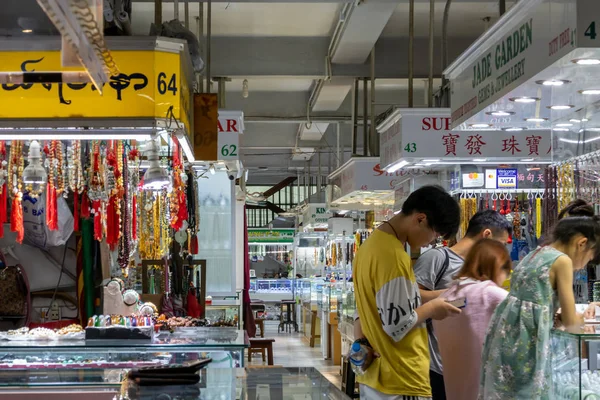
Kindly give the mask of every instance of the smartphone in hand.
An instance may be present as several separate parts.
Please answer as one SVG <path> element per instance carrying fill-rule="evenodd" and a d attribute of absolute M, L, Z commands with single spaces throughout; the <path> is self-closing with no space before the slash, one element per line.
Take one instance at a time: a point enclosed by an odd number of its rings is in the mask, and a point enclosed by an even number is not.
<path fill-rule="evenodd" d="M 467 304 L 467 301 L 465 297 L 461 298 L 459 298 L 451 301 L 447 300 L 446 301 L 447 303 L 452 305 L 460 309 L 465 308 Z"/>

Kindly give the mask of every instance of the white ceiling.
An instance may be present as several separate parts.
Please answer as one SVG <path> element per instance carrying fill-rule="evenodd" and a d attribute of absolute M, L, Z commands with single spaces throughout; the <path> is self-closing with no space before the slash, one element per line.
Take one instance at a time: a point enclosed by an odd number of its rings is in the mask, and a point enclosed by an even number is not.
<path fill-rule="evenodd" d="M 213 3 L 212 8 L 212 35 L 217 36 L 259 36 L 296 37 L 329 36 L 334 18 L 337 18 L 340 6 L 336 3 L 232 3 Z M 135 34 L 148 35 L 149 23 L 154 21 L 154 3 L 133 3 L 133 15 L 132 28 Z M 189 3 L 190 29 L 196 31 L 196 19 L 199 15 L 199 8 L 197 3 Z M 174 19 L 174 7 L 172 3 L 163 3 L 163 21 Z M 183 22 L 184 16 L 184 4 L 180 1 L 179 8 L 179 17 Z M 205 22 L 208 15 L 205 10 Z"/>
<path fill-rule="evenodd" d="M 471 1 L 453 2 L 451 6 L 448 23 L 448 34 L 452 37 L 472 37 L 481 34 L 485 31 L 486 24 L 483 19 L 490 16 L 492 24 L 498 19 L 498 1 L 493 2 L 487 1 Z M 409 4 L 406 2 L 401 2 L 392 16 L 388 24 L 382 34 L 383 37 L 406 37 L 409 33 Z M 429 33 L 429 3 L 415 3 L 415 36 L 420 37 L 428 37 Z M 436 1 L 434 31 L 436 36 L 442 36 L 442 31 L 443 17 L 445 5 L 445 1 Z M 507 9 L 515 2 L 509 0 L 507 3 Z"/>

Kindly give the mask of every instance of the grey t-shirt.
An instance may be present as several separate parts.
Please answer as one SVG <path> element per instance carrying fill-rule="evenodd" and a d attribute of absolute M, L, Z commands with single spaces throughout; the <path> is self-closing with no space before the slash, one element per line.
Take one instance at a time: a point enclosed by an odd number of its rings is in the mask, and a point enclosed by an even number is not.
<path fill-rule="evenodd" d="M 463 266 L 464 259 L 448 248 L 431 249 L 419 257 L 414 266 L 414 271 L 417 283 L 429 290 L 440 290 L 447 289 L 455 278 L 453 278 Z M 428 330 L 430 330 L 429 339 L 430 361 L 430 369 L 439 374 L 443 374 L 443 370 L 438 345 L 437 339 L 432 332 L 433 327 L 429 326 Z M 441 277 L 439 278 L 447 258 L 449 262 L 448 267 Z M 439 284 L 434 285 L 437 279 Z"/>

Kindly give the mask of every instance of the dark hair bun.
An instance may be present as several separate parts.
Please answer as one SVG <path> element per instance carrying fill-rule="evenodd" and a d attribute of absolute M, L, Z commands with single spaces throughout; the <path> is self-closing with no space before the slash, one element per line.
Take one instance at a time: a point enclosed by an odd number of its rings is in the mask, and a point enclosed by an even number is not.
<path fill-rule="evenodd" d="M 560 213 L 558 217 L 562 219 L 567 216 L 572 217 L 593 217 L 595 213 L 594 212 L 594 207 L 585 201 L 581 199 L 576 199 L 567 205 Z"/>

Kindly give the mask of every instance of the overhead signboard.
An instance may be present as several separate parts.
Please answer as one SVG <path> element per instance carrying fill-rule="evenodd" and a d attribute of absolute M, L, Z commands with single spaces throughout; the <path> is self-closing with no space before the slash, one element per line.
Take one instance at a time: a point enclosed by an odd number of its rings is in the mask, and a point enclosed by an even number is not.
<path fill-rule="evenodd" d="M 218 127 L 218 150 L 217 159 L 227 161 L 240 159 L 239 136 L 244 133 L 244 113 L 241 111 L 219 110 Z"/>
<path fill-rule="evenodd" d="M 378 158 L 366 157 L 356 157 L 351 159 L 329 176 L 330 185 L 327 195 L 328 206 L 350 210 L 371 210 L 374 205 L 386 203 L 394 204 L 392 193 L 396 186 L 409 177 L 436 173 L 431 171 L 422 169 L 407 169 L 389 173 L 382 168 Z"/>
<path fill-rule="evenodd" d="M 308 205 L 303 214 L 303 227 L 306 228 L 318 229 L 327 228 L 328 224 L 328 220 L 334 215 L 327 207 L 326 203 L 320 203 L 318 204 L 308 204 Z"/>
<path fill-rule="evenodd" d="M 583 34 L 578 28 L 577 1 L 529 0 L 518 3 L 459 57 L 443 74 L 450 79 L 453 128 L 458 126 L 488 106 L 509 93 L 569 53 L 576 47 L 578 34 Z M 586 0 L 579 3 L 591 2 Z"/>
<path fill-rule="evenodd" d="M 294 243 L 295 229 L 248 229 L 248 240 L 249 244 L 267 244 L 290 243 Z"/>
<path fill-rule="evenodd" d="M 42 84 L 27 83 L 21 84 L 4 83 L 0 87 L 0 119 L 24 120 L 39 119 L 45 120 L 64 119 L 134 119 L 145 118 L 170 120 L 174 118 L 190 132 L 192 117 L 191 111 L 192 81 L 192 68 L 185 42 L 166 38 L 152 38 L 154 50 L 126 50 L 114 50 L 110 52 L 121 73 L 110 78 L 101 95 L 92 83 Z M 61 67 L 61 50 L 30 50 L 25 47 L 22 51 L 0 51 L 0 72 L 29 71 L 71 71 L 76 69 Z M 124 40 L 119 47 L 124 47 Z M 173 120 L 170 125 L 177 125 Z M 66 126 L 63 121 L 61 127 Z M 7 46 L 3 48 L 15 48 Z"/>
<path fill-rule="evenodd" d="M 550 160 L 552 143 L 550 129 L 519 131 L 495 130 L 476 130 L 456 131 L 451 129 L 452 123 L 449 109 L 399 109 L 389 122 L 387 126 L 383 124 L 379 126 L 381 145 L 381 166 L 387 168 L 401 160 L 407 160 L 413 162 L 420 162 L 429 160 L 433 163 L 444 160 L 458 162 L 494 159 L 506 161 L 517 161 L 523 159 L 533 159 L 538 162 Z M 391 128 L 394 134 L 387 134 Z"/>

